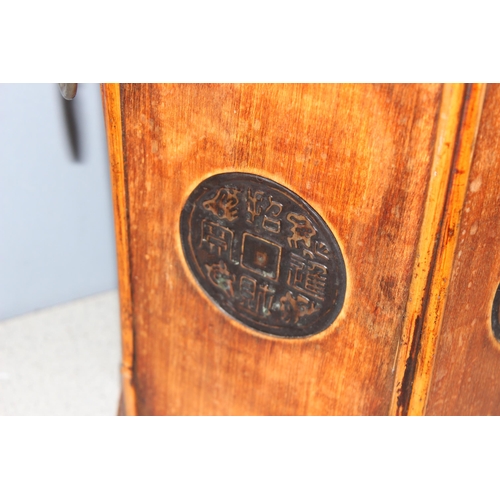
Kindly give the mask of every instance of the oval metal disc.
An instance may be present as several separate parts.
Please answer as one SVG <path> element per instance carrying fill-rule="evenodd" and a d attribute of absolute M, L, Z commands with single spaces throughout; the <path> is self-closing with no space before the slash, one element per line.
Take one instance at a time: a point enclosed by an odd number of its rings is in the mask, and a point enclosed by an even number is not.
<path fill-rule="evenodd" d="M 340 248 L 331 230 L 315 210 L 296 194 L 276 182 L 253 174 L 229 173 L 213 176 L 203 181 L 190 195 L 181 213 L 180 227 L 183 250 L 189 266 L 201 287 L 218 306 L 238 321 L 260 332 L 287 338 L 306 337 L 323 331 L 336 319 L 343 305 L 346 287 L 346 270 Z"/>

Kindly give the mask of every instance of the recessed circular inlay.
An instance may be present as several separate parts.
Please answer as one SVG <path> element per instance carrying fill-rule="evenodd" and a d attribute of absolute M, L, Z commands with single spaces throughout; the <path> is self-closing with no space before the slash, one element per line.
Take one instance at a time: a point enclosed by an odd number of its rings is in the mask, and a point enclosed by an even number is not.
<path fill-rule="evenodd" d="M 497 340 L 500 341 L 500 285 L 499 285 L 496 292 L 493 303 L 491 320 L 491 324 L 494 335 Z"/>
<path fill-rule="evenodd" d="M 323 331 L 336 319 L 343 305 L 346 287 L 346 270 L 340 248 L 331 230 L 315 210 L 299 196 L 280 184 L 260 176 L 242 173 L 229 173 L 212 176 L 200 183 L 189 197 L 181 213 L 180 227 L 183 250 L 189 266 L 201 287 L 217 305 L 234 318 L 257 331 L 282 337 L 295 338 L 309 336 Z"/>

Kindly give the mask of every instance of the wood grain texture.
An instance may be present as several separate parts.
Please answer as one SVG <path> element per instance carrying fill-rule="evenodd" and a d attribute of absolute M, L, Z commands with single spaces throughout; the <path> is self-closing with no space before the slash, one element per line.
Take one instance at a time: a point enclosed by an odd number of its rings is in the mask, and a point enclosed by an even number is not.
<path fill-rule="evenodd" d="M 439 336 L 458 236 L 458 229 L 471 163 L 484 98 L 485 84 L 465 85 L 446 85 L 443 95 L 441 115 L 430 183 L 416 262 L 402 340 L 403 346 L 393 399 L 392 411 L 399 415 L 422 415 L 425 411 L 437 340 Z M 400 380 L 402 363 L 405 367 L 403 376 Z"/>
<path fill-rule="evenodd" d="M 126 415 L 136 415 L 136 400 L 134 384 L 132 380 L 133 376 L 134 339 L 133 330 L 133 308 L 131 290 L 129 242 L 129 229 L 128 208 L 126 184 L 126 174 L 124 166 L 122 135 L 122 126 L 120 102 L 120 90 L 118 84 L 106 84 L 101 87 L 104 114 L 108 143 L 112 184 L 112 192 L 115 226 L 120 304 L 120 317 L 122 336 L 122 364 L 121 368 L 122 394 L 120 401 L 120 407 Z"/>
<path fill-rule="evenodd" d="M 488 85 L 470 174 L 458 234 L 458 241 L 445 311 L 438 345 L 427 407 L 427 415 L 500 415 L 500 346 L 493 336 L 491 326 L 491 315 L 493 298 L 500 281 L 500 183 L 500 85 Z"/>
<path fill-rule="evenodd" d="M 439 238 L 443 213 L 447 195 L 455 141 L 459 129 L 464 97 L 465 85 L 443 85 L 439 119 L 429 182 L 415 261 L 414 260 L 411 285 L 405 312 L 396 371 L 395 382 L 390 411 L 391 415 L 406 415 L 410 404 L 417 365 L 418 355 L 421 348 L 423 319 L 427 308 L 432 276 L 436 255 L 436 242 Z"/>
<path fill-rule="evenodd" d="M 133 326 L 125 328 L 128 367 L 132 367 L 138 414 L 229 415 L 388 414 L 394 385 L 397 357 L 430 177 L 442 92 L 441 85 L 154 85 L 121 85 L 121 108 L 109 110 L 122 118 L 123 175 L 120 169 L 114 172 L 115 191 L 125 190 L 119 204 L 122 232 L 126 229 L 123 220 L 128 220 L 128 247 L 120 245 L 119 251 L 128 252 L 130 292 L 121 293 L 133 306 Z M 253 331 L 221 312 L 195 282 L 184 260 L 179 237 L 179 213 L 192 190 L 204 179 L 216 173 L 237 171 L 263 175 L 291 189 L 313 206 L 332 229 L 342 249 L 347 269 L 347 293 L 343 310 L 335 322 L 321 334 L 305 339 L 276 339 Z M 119 272 L 128 275 L 124 265 Z"/>
<path fill-rule="evenodd" d="M 458 232 L 471 166 L 472 158 L 484 100 L 485 84 L 474 84 L 467 86 L 464 96 L 464 101 L 460 118 L 460 124 L 455 142 L 452 166 L 449 176 L 448 186 L 440 228 L 440 232 L 436 241 L 436 248 L 432 271 L 428 281 L 429 286 L 422 326 L 421 343 L 417 358 L 416 369 L 408 411 L 408 415 L 422 415 L 425 411 L 434 362 L 437 342 L 440 334 L 444 310 L 446 304 L 455 251 L 459 237 Z"/>

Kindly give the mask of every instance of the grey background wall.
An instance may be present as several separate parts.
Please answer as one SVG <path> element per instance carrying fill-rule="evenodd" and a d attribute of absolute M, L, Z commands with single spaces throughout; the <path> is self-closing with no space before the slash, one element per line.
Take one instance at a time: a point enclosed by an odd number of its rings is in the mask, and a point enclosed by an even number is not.
<path fill-rule="evenodd" d="M 73 104 L 81 147 L 81 160 L 76 162 L 72 157 L 63 110 L 63 103 L 56 84 L 1 84 L 0 89 L 0 320 L 115 288 L 117 284 L 112 207 L 107 151 L 99 84 L 81 84 Z"/>

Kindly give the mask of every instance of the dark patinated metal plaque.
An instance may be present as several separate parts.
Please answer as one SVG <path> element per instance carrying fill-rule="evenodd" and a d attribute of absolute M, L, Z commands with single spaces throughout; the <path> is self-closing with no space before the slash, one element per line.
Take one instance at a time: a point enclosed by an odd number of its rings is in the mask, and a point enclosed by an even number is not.
<path fill-rule="evenodd" d="M 336 319 L 343 305 L 346 287 L 346 269 L 339 246 L 332 232 L 317 212 L 295 193 L 273 181 L 256 175 L 241 173 L 231 173 L 212 176 L 201 183 L 190 195 L 182 211 L 180 225 L 183 250 L 187 261 L 198 282 L 212 300 L 228 314 L 255 330 L 282 337 L 298 338 L 320 333 Z"/>
<path fill-rule="evenodd" d="M 491 323 L 494 335 L 497 340 L 500 341 L 500 285 L 499 285 L 496 292 L 493 303 L 492 312 Z"/>

